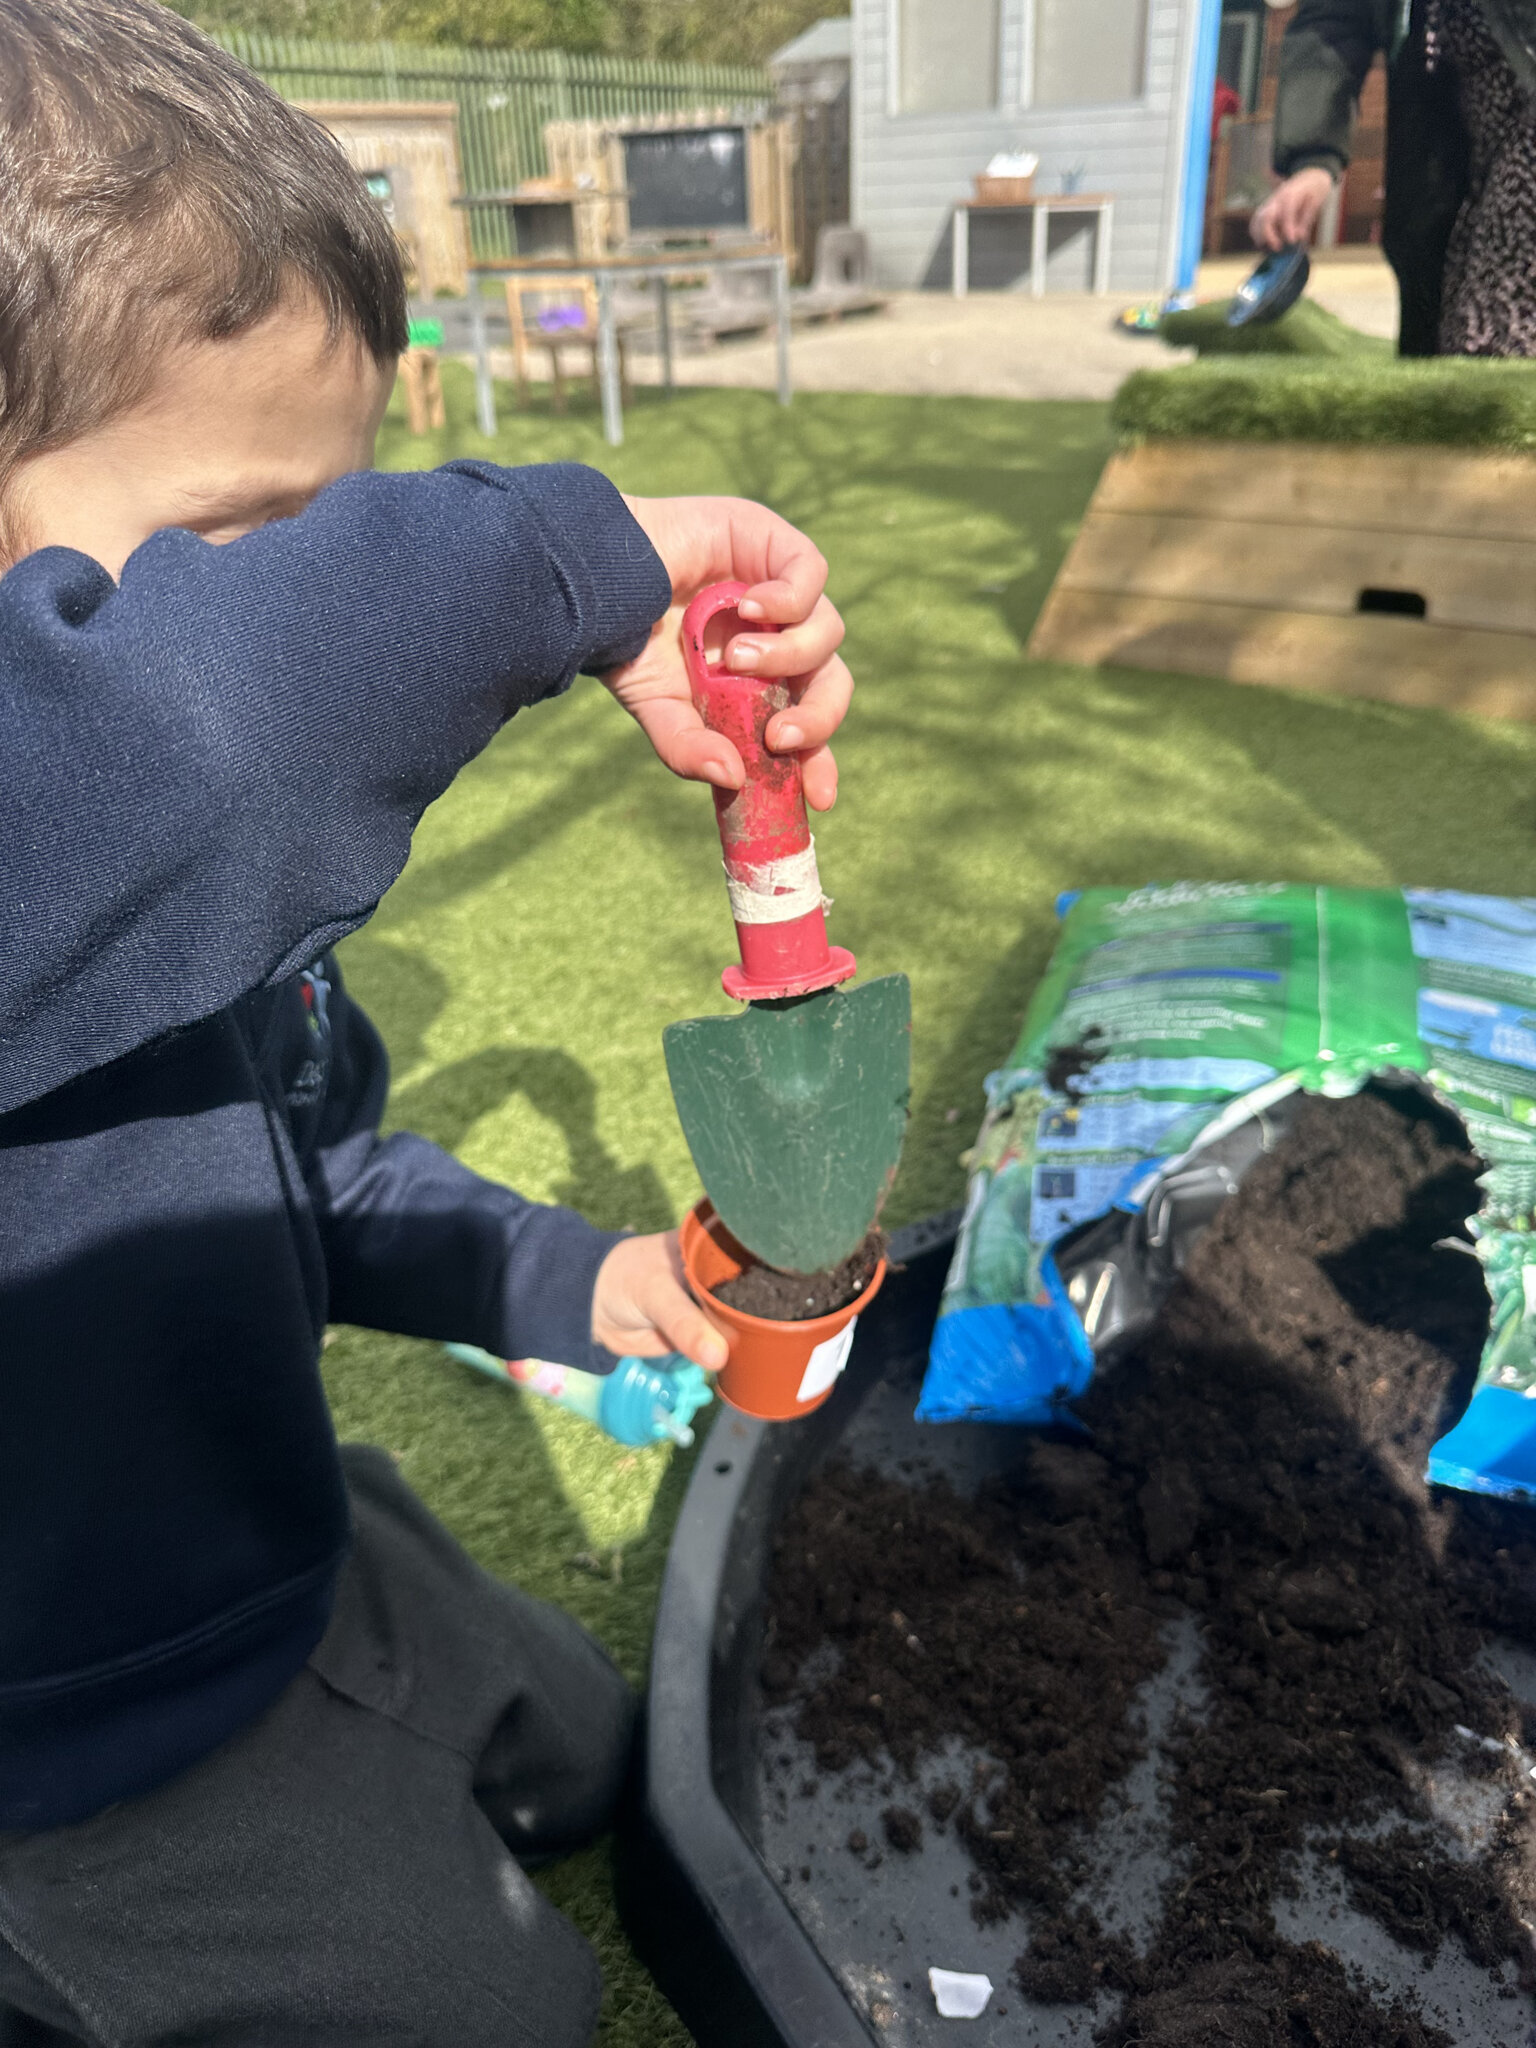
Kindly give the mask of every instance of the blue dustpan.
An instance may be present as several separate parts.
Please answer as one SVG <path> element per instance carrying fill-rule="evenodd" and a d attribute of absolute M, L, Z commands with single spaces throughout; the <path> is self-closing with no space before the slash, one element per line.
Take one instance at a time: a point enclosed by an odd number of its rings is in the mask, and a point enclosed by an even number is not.
<path fill-rule="evenodd" d="M 1302 294 L 1309 277 L 1310 261 L 1305 244 L 1294 244 L 1281 251 L 1267 255 L 1237 290 L 1227 321 L 1228 327 L 1235 328 L 1274 321 L 1290 308 Z"/>

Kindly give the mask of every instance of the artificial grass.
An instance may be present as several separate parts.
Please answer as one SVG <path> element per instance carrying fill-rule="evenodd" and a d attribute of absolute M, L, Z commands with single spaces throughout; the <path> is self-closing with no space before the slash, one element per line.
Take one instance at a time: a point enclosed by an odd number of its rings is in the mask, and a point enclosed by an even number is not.
<path fill-rule="evenodd" d="M 447 366 L 448 430 L 412 442 L 393 408 L 380 440 L 381 466 L 404 469 L 472 453 L 518 463 L 566 456 L 598 464 L 635 492 L 725 490 L 764 498 L 812 532 L 828 556 L 860 690 L 840 748 L 842 799 L 817 830 L 836 939 L 855 948 L 864 974 L 906 969 L 914 989 L 914 1119 L 889 1218 L 897 1223 L 957 1202 L 986 1072 L 1004 1057 L 1054 937 L 1053 899 L 1065 886 L 1169 878 L 1275 877 L 1536 893 L 1536 730 L 1375 704 L 1138 673 L 1098 673 L 1027 662 L 1021 649 L 1114 438 L 1106 406 L 931 398 L 799 396 L 787 412 L 754 393 L 638 394 L 623 451 L 606 449 L 590 406 L 560 422 L 542 408 L 506 412 L 494 444 L 475 433 L 468 377 Z M 708 794 L 672 780 L 598 684 L 580 681 L 567 698 L 518 717 L 424 820 L 409 867 L 371 924 L 342 948 L 347 975 L 389 1039 L 397 1080 L 389 1114 L 536 1196 L 574 1201 L 601 1223 L 657 1228 L 678 1220 L 697 1189 L 666 1089 L 659 1034 L 670 1018 L 728 1009 L 717 979 L 733 950 Z M 627 1453 L 576 1422 L 450 1365 L 433 1346 L 343 1329 L 324 1358 L 339 1428 L 399 1452 L 404 1474 L 485 1564 L 575 1611 L 641 1680 L 666 1543 L 692 1460 L 660 1449 Z M 596 1941 L 607 1979 L 603 2048 L 676 2048 L 688 2038 L 628 1950 L 613 1911 L 604 1849 L 549 1872 L 545 1888 Z"/>
<path fill-rule="evenodd" d="M 1228 317 L 1236 301 L 1230 297 L 1163 314 L 1158 329 L 1159 336 L 1172 347 L 1194 347 L 1200 355 L 1301 357 L 1373 361 L 1388 361 L 1394 353 L 1392 343 L 1356 330 L 1311 298 L 1303 297 L 1277 319 L 1230 326 Z"/>
<path fill-rule="evenodd" d="M 1536 362 L 1477 359 L 1400 360 L 1389 355 L 1325 357 L 1259 355 L 1239 357 L 1204 357 L 1187 366 L 1134 372 L 1120 389 L 1113 404 L 1114 425 L 1127 436 L 1406 445 L 1425 444 L 1536 452 Z"/>

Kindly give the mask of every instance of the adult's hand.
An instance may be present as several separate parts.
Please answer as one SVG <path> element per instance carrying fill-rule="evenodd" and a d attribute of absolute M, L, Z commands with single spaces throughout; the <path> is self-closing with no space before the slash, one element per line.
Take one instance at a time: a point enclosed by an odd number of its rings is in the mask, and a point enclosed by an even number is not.
<path fill-rule="evenodd" d="M 1274 252 L 1299 243 L 1310 243 L 1335 181 L 1331 172 L 1320 166 L 1310 166 L 1297 171 L 1277 186 L 1255 211 L 1249 227 L 1255 245 Z"/>
<path fill-rule="evenodd" d="M 599 1268 L 593 1296 L 592 1333 L 594 1340 L 620 1356 L 655 1357 L 678 1351 L 707 1370 L 719 1370 L 730 1355 L 725 1337 L 700 1309 L 687 1289 L 677 1231 L 623 1238 L 615 1244 Z"/>
<path fill-rule="evenodd" d="M 689 600 L 717 580 L 740 580 L 750 587 L 738 606 L 742 619 L 780 626 L 779 633 L 737 633 L 724 649 L 724 666 L 739 674 L 791 679 L 795 689 L 792 704 L 769 720 L 764 736 L 771 751 L 800 753 L 806 802 L 815 810 L 829 810 L 836 798 L 837 770 L 828 742 L 847 711 L 854 684 L 837 651 L 845 634 L 842 620 L 824 593 L 827 563 L 807 537 L 766 507 L 741 498 L 625 499 L 660 556 L 671 579 L 674 604 L 657 624 L 642 655 L 602 679 L 641 726 L 661 760 L 678 775 L 735 791 L 745 779 L 740 756 L 728 739 L 709 731 L 694 708 L 682 654 L 680 622 Z"/>

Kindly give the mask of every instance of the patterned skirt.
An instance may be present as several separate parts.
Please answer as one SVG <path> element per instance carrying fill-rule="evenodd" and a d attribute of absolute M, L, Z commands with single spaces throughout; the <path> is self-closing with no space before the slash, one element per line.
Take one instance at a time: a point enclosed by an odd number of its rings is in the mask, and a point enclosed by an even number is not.
<path fill-rule="evenodd" d="M 1520 85 L 1489 30 L 1478 0 L 1432 0 L 1428 52 L 1432 65 L 1444 60 L 1456 68 L 1462 114 L 1470 140 L 1470 188 L 1450 238 L 1445 265 L 1439 351 L 1446 356 L 1536 357 L 1536 105 Z"/>

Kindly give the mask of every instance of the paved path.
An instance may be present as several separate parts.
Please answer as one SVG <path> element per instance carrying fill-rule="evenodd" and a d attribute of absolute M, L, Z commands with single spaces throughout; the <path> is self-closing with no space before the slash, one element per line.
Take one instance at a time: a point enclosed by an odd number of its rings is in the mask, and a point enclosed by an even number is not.
<path fill-rule="evenodd" d="M 790 356 L 797 389 L 1037 398 L 1109 398 L 1132 369 L 1191 360 L 1190 352 L 1171 350 L 1153 339 L 1126 335 L 1113 324 L 1124 298 L 1054 293 L 1040 300 L 1014 291 L 974 293 L 961 302 L 939 292 L 896 293 L 886 311 L 819 326 L 796 327 Z M 1396 279 L 1375 253 L 1316 263 L 1311 292 L 1329 310 L 1366 332 L 1391 336 L 1397 329 Z M 675 373 L 680 384 L 772 389 L 776 377 L 772 341 L 750 338 L 679 358 Z M 1204 265 L 1197 288 L 1202 299 L 1229 294 L 1253 266 L 1250 259 L 1236 258 Z M 636 383 L 659 382 L 659 363 L 638 353 L 633 364 Z"/>
<path fill-rule="evenodd" d="M 960 301 L 940 292 L 895 293 L 885 311 L 796 329 L 791 347 L 792 377 L 799 390 L 982 396 L 1013 398 L 1108 399 L 1133 369 L 1191 360 L 1191 352 L 1171 350 L 1152 338 L 1129 336 L 1113 324 L 1124 298 L 1062 293 L 1036 300 L 1018 291 L 975 293 Z M 1379 254 L 1351 254 L 1315 264 L 1311 290 L 1320 303 L 1363 331 L 1390 336 L 1396 332 L 1396 282 Z M 677 356 L 674 375 L 681 385 L 773 389 L 777 379 L 773 340 L 752 337 Z M 1198 289 L 1202 299 L 1229 294 L 1253 266 L 1250 258 L 1228 258 L 1203 266 Z M 660 360 L 640 346 L 631 349 L 631 375 L 637 384 L 660 383 Z M 510 356 L 493 350 L 496 374 L 510 375 Z"/>
<path fill-rule="evenodd" d="M 1126 336 L 1112 324 L 1122 300 L 1063 293 L 1037 301 L 1017 292 L 980 292 L 958 301 L 943 293 L 897 293 L 883 312 L 853 316 L 839 322 L 796 327 L 791 347 L 791 377 L 799 390 L 986 396 L 1025 399 L 1048 398 L 1106 399 L 1137 366 L 1183 359 L 1154 341 Z M 677 359 L 676 378 L 680 384 L 772 389 L 776 378 L 772 340 L 732 341 Z M 658 359 L 636 352 L 632 371 L 637 383 L 659 382 Z"/>

